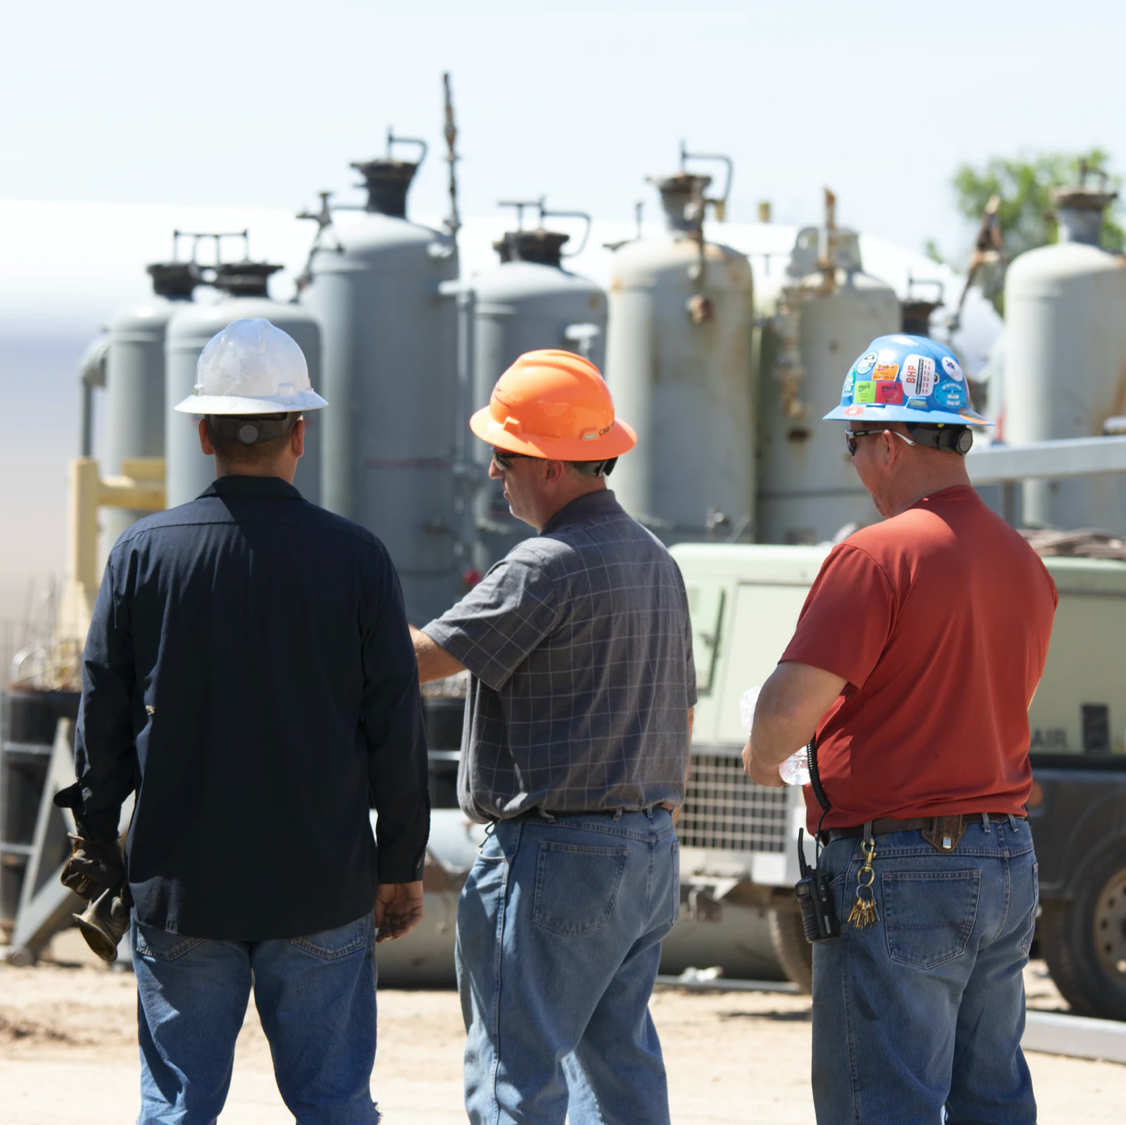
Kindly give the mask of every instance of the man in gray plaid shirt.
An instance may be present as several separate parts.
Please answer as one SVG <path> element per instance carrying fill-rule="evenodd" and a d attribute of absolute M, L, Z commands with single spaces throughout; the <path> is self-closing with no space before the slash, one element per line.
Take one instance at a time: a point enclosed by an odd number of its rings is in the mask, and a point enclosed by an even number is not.
<path fill-rule="evenodd" d="M 624 512 L 604 483 L 617 457 L 635 445 L 635 433 L 615 416 L 610 393 L 595 367 L 571 352 L 527 352 L 500 378 L 487 407 L 473 416 L 471 429 L 495 449 L 490 475 L 503 481 L 512 512 L 541 533 L 519 544 L 457 605 L 413 635 L 423 682 L 468 669 L 471 677 L 458 783 L 460 804 L 469 818 L 492 825 L 459 901 L 456 951 L 459 985 L 466 1027 L 465 1092 L 470 1122 L 504 1125 L 610 1125 L 662 1125 L 670 1120 L 661 1047 L 647 1008 L 660 958 L 660 944 L 679 914 L 678 847 L 672 813 L 684 799 L 695 682 L 687 601 L 680 571 L 662 544 Z"/>

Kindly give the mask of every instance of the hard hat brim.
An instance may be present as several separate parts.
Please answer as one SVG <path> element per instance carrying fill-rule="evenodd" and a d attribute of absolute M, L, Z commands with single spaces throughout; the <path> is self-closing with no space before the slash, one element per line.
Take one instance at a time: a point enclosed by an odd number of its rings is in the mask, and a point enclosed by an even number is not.
<path fill-rule="evenodd" d="M 291 396 L 267 396 L 259 397 L 190 395 L 173 408 L 178 412 L 195 415 L 256 415 L 317 410 L 328 405 L 327 401 L 311 389 Z"/>
<path fill-rule="evenodd" d="M 500 424 L 493 418 L 490 408 L 486 406 L 471 415 L 470 427 L 475 436 L 492 446 L 511 452 L 537 457 L 570 461 L 595 461 L 618 457 L 634 448 L 637 441 L 636 433 L 629 424 L 617 418 L 608 433 L 586 440 L 579 438 L 557 438 L 514 433 Z"/>
<path fill-rule="evenodd" d="M 824 416 L 823 420 L 857 421 L 862 420 L 881 420 L 887 422 L 912 422 L 922 424 L 943 424 L 991 426 L 995 424 L 968 408 L 962 411 L 922 410 L 902 406 L 873 404 L 857 404 L 850 406 L 840 405 Z"/>

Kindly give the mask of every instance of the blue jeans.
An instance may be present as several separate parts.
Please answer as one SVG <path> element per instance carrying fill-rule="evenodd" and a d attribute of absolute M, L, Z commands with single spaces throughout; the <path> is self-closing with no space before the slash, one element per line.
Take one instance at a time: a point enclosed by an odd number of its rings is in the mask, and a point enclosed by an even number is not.
<path fill-rule="evenodd" d="M 133 961 L 137 979 L 142 1105 L 137 1125 L 213 1125 L 223 1107 L 231 1081 L 235 1044 L 253 987 L 257 1009 L 270 1044 L 279 1092 L 300 1125 L 375 1125 L 380 1117 L 369 1092 L 376 1045 L 376 985 L 373 917 L 369 914 L 334 930 L 292 939 L 240 942 L 193 938 L 153 929 L 132 920 Z"/>
<path fill-rule="evenodd" d="M 669 1116 L 666 1079 L 659 1040 L 647 1008 L 660 960 L 660 943 L 679 917 L 679 848 L 669 811 L 657 809 L 640 812 L 592 814 L 552 818 L 536 813 L 498 823 L 483 844 L 459 900 L 456 951 L 459 988 L 466 1029 L 465 1090 L 467 1112 L 472 1125 L 562 1125 L 569 1112 L 569 1125 L 668 1125 Z"/>
<path fill-rule="evenodd" d="M 1023 978 L 1038 907 L 1038 872 L 1030 828 L 1024 820 L 994 819 L 991 824 L 971 823 L 954 852 L 941 855 L 915 831 L 875 836 L 874 891 L 880 920 L 861 930 L 845 921 L 856 897 L 857 873 L 862 861 L 859 839 L 842 839 L 829 844 L 822 857 L 841 924 L 841 938 L 813 945 L 813 1089 L 818 1125 L 940 1125 L 944 1108 L 950 1125 L 1032 1125 L 1037 1116 L 1029 1072 L 1020 1045 L 1026 1015 Z"/>

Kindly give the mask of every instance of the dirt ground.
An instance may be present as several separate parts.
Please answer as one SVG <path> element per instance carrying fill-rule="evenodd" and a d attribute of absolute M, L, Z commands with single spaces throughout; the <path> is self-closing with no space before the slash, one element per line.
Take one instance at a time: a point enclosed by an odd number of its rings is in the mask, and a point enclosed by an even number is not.
<path fill-rule="evenodd" d="M 134 977 L 94 965 L 74 931 L 56 937 L 50 957 L 35 968 L 19 969 L 0 963 L 0 1120 L 6 1125 L 119 1125 L 134 1119 L 139 1101 Z M 650 1005 L 666 1051 L 673 1119 L 679 1125 L 800 1125 L 814 1121 L 809 1089 L 810 1015 L 808 998 L 773 992 L 694 993 L 659 988 Z M 463 1035 L 456 995 L 450 991 L 380 991 L 380 1042 L 372 1089 L 388 1124 L 453 1125 L 466 1119 L 461 1109 L 460 1063 Z M 1041 1125 L 1073 1125 L 1078 1122 L 1120 1122 L 1126 1095 L 1126 1066 L 1032 1053 L 1028 1056 L 1039 1100 Z M 291 1121 L 274 1085 L 268 1047 L 252 1003 L 237 1046 L 234 1081 L 221 1125 L 264 1125 Z M 1030 1006 L 1057 1010 L 1065 1008 L 1041 964 L 1033 963 L 1026 976 Z"/>

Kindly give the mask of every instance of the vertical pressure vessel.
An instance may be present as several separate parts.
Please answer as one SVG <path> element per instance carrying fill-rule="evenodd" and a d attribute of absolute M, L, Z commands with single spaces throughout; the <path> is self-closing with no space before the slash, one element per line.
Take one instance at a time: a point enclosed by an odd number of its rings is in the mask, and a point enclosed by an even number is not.
<path fill-rule="evenodd" d="M 857 233 L 834 227 L 831 205 L 825 228 L 808 227 L 799 232 L 781 288 L 763 298 L 758 309 L 764 320 L 757 351 L 759 482 L 757 539 L 769 543 L 816 543 L 832 539 L 845 525 L 874 523 L 878 515 L 853 470 L 839 426 L 820 420 L 840 400 L 841 386 L 851 364 L 875 337 L 900 331 L 901 308 L 893 288 L 863 272 Z"/>
<path fill-rule="evenodd" d="M 569 235 L 542 229 L 510 231 L 494 245 L 500 256 L 500 265 L 472 282 L 474 327 L 473 410 L 487 405 L 497 379 L 523 352 L 554 347 L 582 353 L 602 370 L 605 344 L 606 298 L 599 285 L 563 268 L 562 249 Z M 500 558 L 521 538 L 533 534 L 533 529 L 510 515 L 501 482 L 486 479 L 491 448 L 471 437 L 471 453 L 480 466 L 482 484 L 476 502 L 478 541 L 482 550 L 475 563 L 482 570 Z"/>
<path fill-rule="evenodd" d="M 388 158 L 353 165 L 365 178 L 369 198 L 363 211 L 347 219 L 339 215 L 320 235 L 311 260 L 312 279 L 305 300 L 323 324 L 324 394 L 323 496 L 326 507 L 369 528 L 384 541 L 401 577 L 409 618 L 419 625 L 445 610 L 460 593 L 460 570 L 455 553 L 453 451 L 457 410 L 457 336 L 455 303 L 438 290 L 459 273 L 456 247 L 450 237 L 406 219 L 406 195 L 418 164 Z"/>
<path fill-rule="evenodd" d="M 213 459 L 202 455 L 198 434 L 199 417 L 175 412 L 174 407 L 194 390 L 198 357 L 210 339 L 234 320 L 264 318 L 290 335 L 302 349 L 308 365 L 311 386 L 322 393 L 321 332 L 315 316 L 301 305 L 277 303 L 268 297 L 268 277 L 282 267 L 258 262 L 245 261 L 218 265 L 214 284 L 225 296 L 213 305 L 194 304 L 175 318 L 168 329 L 166 346 L 167 386 L 165 416 L 167 479 L 167 501 L 169 508 L 193 500 L 209 486 L 215 475 Z M 320 504 L 320 443 L 323 427 L 319 415 L 332 408 L 332 400 L 326 395 L 330 405 L 323 411 L 312 411 L 305 415 L 305 454 L 299 462 L 294 484 L 305 498 Z"/>
<path fill-rule="evenodd" d="M 638 430 L 638 446 L 619 461 L 611 483 L 624 507 L 667 542 L 704 539 L 715 533 L 747 532 L 754 516 L 754 401 L 751 370 L 752 276 L 748 259 L 733 249 L 705 241 L 703 234 L 704 192 L 711 177 L 681 172 L 657 182 L 669 227 L 664 237 L 626 243 L 615 251 L 609 293 L 606 373 L 618 413 Z"/>
<path fill-rule="evenodd" d="M 1115 194 L 1081 185 L 1058 192 L 1055 197 L 1061 242 L 1026 252 L 1012 262 L 1005 281 L 1005 439 L 1014 444 L 1043 440 L 1100 436 L 1108 418 L 1126 414 L 1126 269 L 1122 258 L 1099 248 L 1103 211 Z M 1026 481 L 1022 486 L 1023 522 L 1029 526 L 1065 529 L 1099 528 L 1126 533 L 1126 487 L 1118 475 L 1055 481 L 1045 480 Z"/>
<path fill-rule="evenodd" d="M 165 452 L 165 340 L 167 327 L 174 316 L 190 307 L 192 295 L 200 280 L 198 268 L 192 262 L 165 262 L 148 265 L 153 291 L 151 298 L 119 312 L 111 321 L 106 359 L 106 391 L 107 413 L 106 449 L 101 468 L 103 476 L 120 475 L 125 459 L 144 457 L 161 458 Z M 100 530 L 99 555 L 104 559 L 125 528 L 146 513 L 105 507 L 99 513 Z"/>

